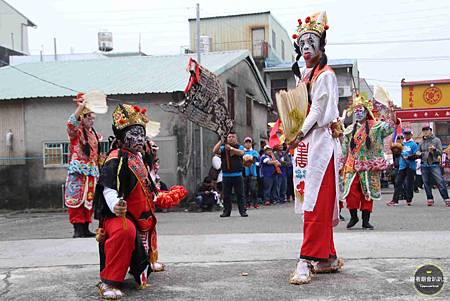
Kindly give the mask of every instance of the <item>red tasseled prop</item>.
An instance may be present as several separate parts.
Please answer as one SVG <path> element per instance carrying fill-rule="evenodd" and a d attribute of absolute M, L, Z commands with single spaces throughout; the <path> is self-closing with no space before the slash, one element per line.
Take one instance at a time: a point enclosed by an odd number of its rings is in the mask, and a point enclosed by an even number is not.
<path fill-rule="evenodd" d="M 165 192 L 161 192 L 156 200 L 156 205 L 160 208 L 164 209 L 173 207 L 177 205 L 187 196 L 188 192 L 183 186 L 174 186 L 170 188 L 170 190 Z"/>

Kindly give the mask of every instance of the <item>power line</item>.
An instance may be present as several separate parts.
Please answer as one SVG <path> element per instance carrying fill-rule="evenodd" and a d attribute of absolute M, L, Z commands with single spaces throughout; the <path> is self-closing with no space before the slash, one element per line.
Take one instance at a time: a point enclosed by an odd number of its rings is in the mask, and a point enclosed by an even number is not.
<path fill-rule="evenodd" d="M 362 77 L 363 79 L 375 81 L 381 82 L 394 83 L 399 84 L 401 83 L 400 79 L 399 81 L 388 80 L 380 79 L 376 79 L 372 78 Z"/>
<path fill-rule="evenodd" d="M 450 60 L 450 56 L 432 56 L 428 57 L 396 57 L 376 58 L 354 58 L 360 61 L 369 62 L 400 62 L 421 61 L 443 61 Z"/>
<path fill-rule="evenodd" d="M 8 64 L 7 62 L 0 59 L 0 61 L 3 65 L 4 64 L 8 65 L 7 67 L 9 67 L 19 72 L 29 76 L 38 80 L 57 87 L 73 92 L 77 93 L 81 91 L 73 89 L 69 87 L 50 81 L 40 77 L 28 72 L 21 69 L 15 66 L 9 65 Z M 107 100 L 116 101 L 122 102 L 120 100 L 108 97 L 106 97 Z"/>
<path fill-rule="evenodd" d="M 336 42 L 326 43 L 329 45 L 359 45 L 378 44 L 382 44 L 403 43 L 414 43 L 429 42 L 446 41 L 450 41 L 450 37 L 442 37 L 444 38 L 439 38 L 419 39 L 414 39 L 394 40 L 387 40 L 367 41 L 340 42 Z"/>
<path fill-rule="evenodd" d="M 185 7 L 166 7 L 147 9 L 136 9 L 116 10 L 99 10 L 93 11 L 95 10 L 87 11 L 78 11 L 60 12 L 63 14 L 69 15 L 90 14 L 100 14 L 110 13 L 114 14 L 117 13 L 122 14 L 125 12 L 146 12 L 161 11 L 172 10 L 170 11 L 177 10 L 188 10 L 196 8 L 192 6 L 187 6 Z"/>

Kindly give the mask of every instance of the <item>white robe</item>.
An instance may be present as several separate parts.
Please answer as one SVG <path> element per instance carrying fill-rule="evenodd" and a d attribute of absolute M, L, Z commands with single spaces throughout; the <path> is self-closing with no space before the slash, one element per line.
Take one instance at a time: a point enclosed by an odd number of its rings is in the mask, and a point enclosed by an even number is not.
<path fill-rule="evenodd" d="M 304 193 L 304 201 L 302 206 L 295 211 L 301 213 L 305 211 L 313 211 L 316 203 L 323 177 L 328 166 L 330 159 L 334 155 L 336 191 L 335 209 L 333 213 L 333 226 L 339 224 L 339 172 L 338 161 L 341 154 L 341 147 L 339 139 L 333 138 L 330 129 L 330 124 L 339 118 L 338 103 L 339 98 L 337 80 L 335 74 L 330 71 L 324 71 L 311 86 L 310 94 L 312 102 L 309 113 L 303 125 L 302 130 L 305 136 L 304 142 L 309 143 L 308 150 L 308 158 L 307 162 Z M 303 68 L 301 76 L 305 76 L 311 69 Z"/>

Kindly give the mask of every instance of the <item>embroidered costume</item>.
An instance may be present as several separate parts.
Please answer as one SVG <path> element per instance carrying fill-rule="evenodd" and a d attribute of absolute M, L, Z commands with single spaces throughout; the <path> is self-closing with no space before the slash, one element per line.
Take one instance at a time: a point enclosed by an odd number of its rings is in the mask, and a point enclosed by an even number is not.
<path fill-rule="evenodd" d="M 67 131 L 69 139 L 69 163 L 68 174 L 65 185 L 65 204 L 68 208 L 68 211 L 70 223 L 74 225 L 74 237 L 87 237 L 96 235 L 88 231 L 88 226 L 92 221 L 92 207 L 96 183 L 99 176 L 98 162 L 99 160 L 99 137 L 93 127 L 86 126 L 82 119 L 86 118 L 90 118 L 89 114 L 94 114 L 85 108 L 78 118 L 75 114 L 70 115 L 67 124 Z M 76 96 L 80 98 L 82 94 Z"/>
<path fill-rule="evenodd" d="M 373 226 L 369 224 L 370 214 L 373 209 L 373 202 L 381 199 L 381 184 L 380 179 L 381 171 L 387 169 L 389 165 L 384 156 L 384 139 L 394 132 L 395 125 L 393 119 L 389 118 L 385 121 L 380 121 L 376 119 L 373 110 L 373 103 L 362 95 L 357 94 L 353 99 L 352 105 L 348 111 L 349 116 L 355 113 L 357 122 L 346 128 L 344 134 L 342 164 L 343 162 L 343 186 L 342 199 L 346 201 L 351 217 L 351 218 L 346 228 L 351 228 L 358 222 L 357 211 L 358 209 L 362 211 L 363 223 L 363 228 L 368 229 L 373 229 Z M 361 117 L 357 116 L 361 113 Z"/>
<path fill-rule="evenodd" d="M 99 221 L 98 235 L 100 258 L 100 279 L 99 290 L 102 297 L 112 299 L 118 299 L 123 296 L 119 288 L 129 270 L 140 287 L 146 287 L 151 270 L 150 263 L 156 262 L 157 257 L 155 228 L 157 221 L 155 213 L 155 205 L 161 208 L 167 208 L 175 206 L 187 195 L 187 191 L 181 186 L 175 186 L 166 192 L 159 192 L 153 184 L 149 172 L 148 167 L 145 163 L 145 126 L 148 120 L 145 114 L 145 109 L 135 106 L 124 104 L 118 106 L 113 114 L 113 129 L 117 140 L 114 144 L 116 148 L 110 152 L 102 169 L 95 197 L 95 216 Z M 125 208 L 125 215 L 118 215 L 120 208 Z"/>

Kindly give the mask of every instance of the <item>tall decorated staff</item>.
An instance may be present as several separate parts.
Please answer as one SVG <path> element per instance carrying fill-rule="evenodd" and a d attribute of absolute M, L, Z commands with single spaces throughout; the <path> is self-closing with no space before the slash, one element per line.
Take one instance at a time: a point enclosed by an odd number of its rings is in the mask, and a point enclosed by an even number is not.
<path fill-rule="evenodd" d="M 307 17 L 303 20 L 299 19 L 296 32 L 293 36 L 295 49 L 297 57 L 292 69 L 298 80 L 298 86 L 306 85 L 307 95 L 307 102 L 306 117 L 296 138 L 290 145 L 296 152 L 293 160 L 294 168 L 294 180 L 296 192 L 296 212 L 302 214 L 304 223 L 303 232 L 303 241 L 297 266 L 290 279 L 290 284 L 305 284 L 311 282 L 313 272 L 334 272 L 340 270 L 343 265 L 342 259 L 338 259 L 334 245 L 332 228 L 339 223 L 339 192 L 337 188 L 339 175 L 338 162 L 341 152 L 339 138 L 340 132 L 338 102 L 338 88 L 336 76 L 331 68 L 327 64 L 327 57 L 325 53 L 326 33 L 329 27 L 326 12 L 319 12 Z M 297 61 L 303 56 L 307 67 L 300 68 Z"/>
<path fill-rule="evenodd" d="M 388 168 L 388 163 L 384 157 L 384 144 L 385 138 L 392 134 L 397 123 L 393 108 L 393 103 L 389 100 L 384 113 L 380 115 L 380 111 L 375 109 L 376 101 L 371 101 L 361 94 L 356 94 L 347 112 L 349 116 L 353 116 L 355 122 L 346 128 L 344 133 L 342 165 L 343 186 L 342 199 L 346 201 L 351 217 L 346 228 L 353 228 L 359 221 L 357 211 L 362 210 L 362 227 L 365 229 L 375 229 L 369 222 L 371 213 L 373 209 L 373 202 L 381 199 L 381 189 L 380 176 L 382 171 Z"/>
<path fill-rule="evenodd" d="M 152 241 L 157 221 L 155 213 L 155 205 L 165 208 L 175 206 L 187 195 L 187 191 L 181 186 L 174 186 L 167 192 L 158 193 L 152 182 L 146 162 L 147 157 L 146 148 L 146 126 L 149 121 L 146 115 L 146 109 L 127 104 L 122 104 L 117 106 L 113 113 L 113 130 L 115 137 L 115 148 L 111 150 L 101 170 L 95 197 L 95 218 L 99 220 L 99 229 L 97 229 L 97 239 L 99 243 L 100 263 L 100 275 L 101 281 L 98 285 L 100 295 L 106 299 L 119 299 L 123 296 L 118 286 L 123 282 L 128 270 L 141 288 L 146 287 L 152 263 L 156 262 L 158 251 L 153 249 Z"/>

